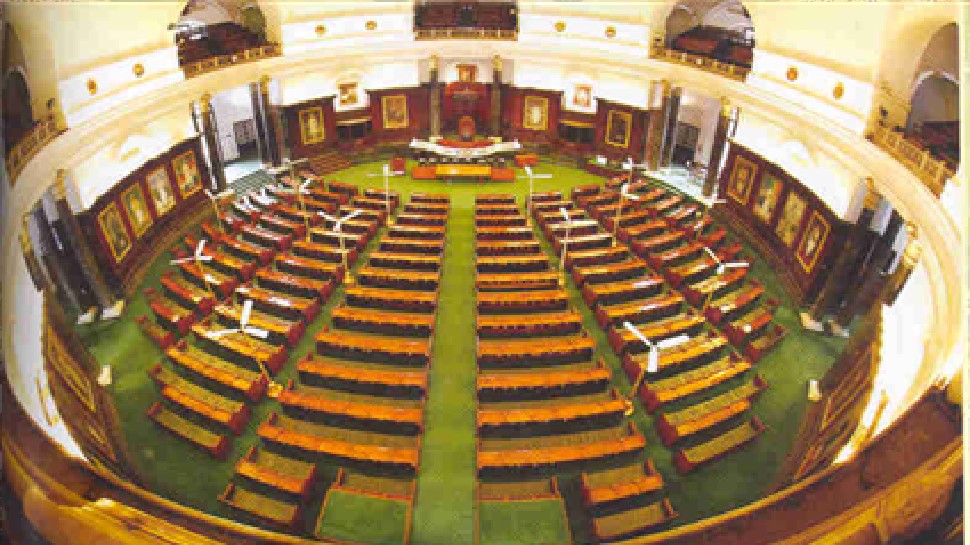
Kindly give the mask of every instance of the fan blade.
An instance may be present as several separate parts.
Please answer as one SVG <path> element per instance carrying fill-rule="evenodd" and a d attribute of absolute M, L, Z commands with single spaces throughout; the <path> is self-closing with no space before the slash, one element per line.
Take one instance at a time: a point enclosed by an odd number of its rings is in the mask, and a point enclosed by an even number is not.
<path fill-rule="evenodd" d="M 680 335 L 673 337 L 660 341 L 655 344 L 658 349 L 666 349 L 674 347 L 685 343 L 691 340 L 691 337 L 687 335 Z"/>
<path fill-rule="evenodd" d="M 213 200 L 216 198 L 215 197 L 207 188 L 203 188 L 204 193 L 209 199 Z"/>
<path fill-rule="evenodd" d="M 568 211 L 563 207 L 559 209 L 567 224 L 572 222 Z"/>
<path fill-rule="evenodd" d="M 205 262 L 210 261 L 214 258 L 212 256 L 204 255 L 200 256 L 197 256 L 192 259 L 195 261 L 200 261 Z"/>
<path fill-rule="evenodd" d="M 204 274 L 204 279 L 209 283 L 217 283 L 218 279 L 213 276 L 209 274 Z"/>
<path fill-rule="evenodd" d="M 197 258 L 203 255 L 204 247 L 205 247 L 206 239 L 201 239 L 198 244 L 194 254 L 196 258 Z"/>
<path fill-rule="evenodd" d="M 223 336 L 228 335 L 234 333 L 240 332 L 240 329 L 224 329 L 226 330 L 208 331 L 204 334 L 209 338 L 213 339 L 217 339 Z"/>
<path fill-rule="evenodd" d="M 362 213 L 363 213 L 363 210 L 359 209 L 354 209 L 342 218 L 341 221 L 346 221 L 351 219 L 357 216 Z"/>
<path fill-rule="evenodd" d="M 649 347 L 653 347 L 655 343 L 653 343 L 635 327 L 632 323 L 628 322 L 624 322 L 623 326 L 641 341 Z"/>
<path fill-rule="evenodd" d="M 382 173 L 385 175 L 389 175 L 390 171 L 390 165 L 385 163 L 385 164 L 382 165 Z"/>
<path fill-rule="evenodd" d="M 317 214 L 322 217 L 331 222 L 332 222 L 336 223 L 338 220 L 332 216 L 322 211 L 318 211 Z"/>
<path fill-rule="evenodd" d="M 553 178 L 553 174 L 535 174 L 532 176 L 536 179 L 549 179 Z"/>
<path fill-rule="evenodd" d="M 235 195 L 235 190 L 231 188 L 229 188 L 216 195 L 216 197 L 220 199 Z"/>
<path fill-rule="evenodd" d="M 721 262 L 719 258 L 716 255 L 709 247 L 705 246 L 703 248 L 704 250 L 715 262 L 716 263 L 720 264 Z"/>
<path fill-rule="evenodd" d="M 649 351 L 648 356 L 648 361 L 646 369 L 646 372 L 650 374 L 656 373 L 659 369 L 659 352 L 656 346 L 652 346 Z"/>
<path fill-rule="evenodd" d="M 528 177 L 532 178 L 533 176 L 533 172 L 531 166 L 527 165 L 523 167 L 523 170 L 527 173 Z"/>
<path fill-rule="evenodd" d="M 723 269 L 734 268 L 744 268 L 749 266 L 749 263 L 745 262 L 730 262 L 732 263 L 727 263 L 722 265 Z"/>
<path fill-rule="evenodd" d="M 170 261 L 170 264 L 175 265 L 181 264 L 182 263 L 186 263 L 190 262 L 195 261 L 195 257 L 189 257 L 187 258 L 182 258 Z"/>
<path fill-rule="evenodd" d="M 240 327 L 245 329 L 250 319 L 252 311 L 253 305 L 252 300 L 248 299 L 244 302 L 240 318 Z"/>
<path fill-rule="evenodd" d="M 265 330 L 251 327 L 248 327 L 242 330 L 245 333 L 250 335 L 261 339 L 265 339 L 269 337 L 269 332 Z"/>

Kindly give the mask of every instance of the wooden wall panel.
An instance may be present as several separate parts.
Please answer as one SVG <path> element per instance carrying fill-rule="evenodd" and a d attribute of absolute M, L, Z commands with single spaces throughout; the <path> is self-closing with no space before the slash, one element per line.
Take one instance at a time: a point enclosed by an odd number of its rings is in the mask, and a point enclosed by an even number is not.
<path fill-rule="evenodd" d="M 211 179 L 203 159 L 200 139 L 196 137 L 179 143 L 166 152 L 148 161 L 104 194 L 88 209 L 77 216 L 86 239 L 90 241 L 92 250 L 100 268 L 110 286 L 117 291 L 128 294 L 133 288 L 138 279 L 137 271 L 144 269 L 150 259 L 160 251 L 158 247 L 171 230 L 184 227 L 185 219 L 196 211 L 206 198 L 201 189 L 183 198 L 178 188 L 172 160 L 189 152 L 194 152 L 202 188 L 211 187 Z M 116 260 L 98 221 L 99 215 L 111 205 L 118 209 L 131 244 L 130 248 L 120 261 Z M 140 187 L 148 202 L 148 210 L 153 222 L 141 235 L 137 235 L 123 204 L 121 196 L 134 186 Z M 161 215 L 156 212 L 146 180 L 149 175 L 159 169 L 163 169 L 169 180 L 175 201 L 171 209 Z"/>
<path fill-rule="evenodd" d="M 429 89 L 425 87 L 409 87 L 368 91 L 370 98 L 370 113 L 372 121 L 371 141 L 375 143 L 407 143 L 413 138 L 424 138 L 428 135 L 429 113 Z M 385 97 L 392 97 L 402 95 L 406 97 L 408 120 L 408 127 L 384 129 L 383 101 Z"/>
<path fill-rule="evenodd" d="M 502 93 L 502 115 L 503 137 L 507 139 L 517 139 L 522 142 L 554 143 L 557 139 L 561 108 L 562 92 L 509 86 L 503 86 Z M 548 108 L 547 127 L 545 131 L 523 128 L 523 121 L 525 98 L 531 96 L 545 98 L 548 102 Z"/>
<path fill-rule="evenodd" d="M 333 105 L 334 97 L 330 96 L 309 100 L 296 104 L 279 107 L 286 126 L 286 136 L 292 159 L 298 159 L 316 156 L 333 149 L 337 144 L 336 123 L 336 116 Z M 324 121 L 324 141 L 305 145 L 301 131 L 300 112 L 318 107 L 322 109 Z"/>
<path fill-rule="evenodd" d="M 727 162 L 720 179 L 718 195 L 727 202 L 720 208 L 723 215 L 759 249 L 778 271 L 796 304 L 800 304 L 814 296 L 826 278 L 849 227 L 822 201 L 811 190 L 781 168 L 741 145 L 731 142 Z M 784 240 L 779 228 L 789 200 L 805 203 L 800 221 L 790 222 L 792 235 L 789 241 Z M 753 170 L 747 184 L 734 184 L 732 175 L 737 167 L 739 174 L 743 169 Z M 768 199 L 776 203 L 766 220 L 755 211 L 764 209 L 763 204 Z M 768 177 L 775 181 L 773 191 L 762 193 L 763 186 L 767 190 Z M 824 238 L 815 236 L 820 232 L 816 225 L 828 226 Z M 822 244 L 809 244 L 806 238 L 812 232 L 811 239 Z M 810 250 L 811 259 L 805 259 L 807 253 L 800 250 Z"/>
<path fill-rule="evenodd" d="M 648 110 L 636 108 L 598 98 L 595 118 L 596 131 L 594 141 L 594 148 L 597 153 L 614 160 L 624 160 L 631 156 L 636 162 L 642 162 L 645 144 L 646 130 L 648 122 Z M 617 112 L 613 115 L 629 115 L 631 123 L 630 134 L 627 145 L 622 147 L 617 146 L 607 143 L 608 122 L 611 112 Z"/>

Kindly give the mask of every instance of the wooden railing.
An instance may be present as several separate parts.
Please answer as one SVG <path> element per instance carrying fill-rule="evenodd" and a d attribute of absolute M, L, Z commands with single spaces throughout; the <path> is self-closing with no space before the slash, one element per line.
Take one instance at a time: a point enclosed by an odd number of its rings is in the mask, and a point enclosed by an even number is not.
<path fill-rule="evenodd" d="M 467 40 L 474 39 L 497 40 L 517 40 L 517 30 L 479 29 L 415 29 L 415 40 L 454 39 Z"/>
<path fill-rule="evenodd" d="M 871 138 L 876 145 L 887 152 L 898 161 L 903 164 L 927 186 L 934 195 L 940 195 L 947 181 L 955 176 L 955 172 L 949 168 L 945 161 L 933 157 L 929 150 L 912 141 L 905 138 L 901 133 L 882 127 L 877 127 Z"/>
<path fill-rule="evenodd" d="M 237 53 L 217 56 L 186 64 L 181 67 L 187 79 L 192 77 L 224 68 L 230 66 L 247 62 L 280 56 L 281 54 L 281 48 L 279 44 L 272 43 L 266 45 L 250 48 Z"/>
<path fill-rule="evenodd" d="M 691 66 L 710 72 L 718 74 L 741 81 L 745 79 L 750 71 L 750 69 L 730 63 L 726 63 L 715 59 L 662 47 L 653 47 L 650 52 L 650 58 L 660 60 Z"/>
<path fill-rule="evenodd" d="M 49 114 L 29 131 L 11 150 L 6 158 L 6 168 L 11 186 L 15 184 L 17 178 L 24 167 L 38 152 L 63 131 L 59 127 L 53 114 Z"/>

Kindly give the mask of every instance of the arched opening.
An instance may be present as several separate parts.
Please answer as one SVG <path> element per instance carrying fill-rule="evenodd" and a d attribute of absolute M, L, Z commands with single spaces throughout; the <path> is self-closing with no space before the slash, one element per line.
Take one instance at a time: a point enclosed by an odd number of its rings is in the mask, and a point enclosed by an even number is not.
<path fill-rule="evenodd" d="M 175 30 L 180 65 L 190 64 L 216 56 L 234 54 L 266 43 L 266 20 L 258 4 L 250 0 L 190 0 L 182 12 Z"/>
<path fill-rule="evenodd" d="M 4 128 L 3 132 L 4 144 L 4 151 L 8 152 L 35 125 L 32 111 L 30 94 L 26 80 L 21 70 L 9 70 L 3 82 L 3 94 L 2 99 Z"/>
<path fill-rule="evenodd" d="M 910 108 L 905 129 L 908 137 L 930 152 L 934 157 L 946 161 L 955 171 L 960 161 L 960 128 L 959 49 L 959 31 L 956 23 L 950 23 L 940 28 L 929 41 L 920 59 L 911 88 Z"/>
<path fill-rule="evenodd" d="M 718 60 L 724 62 L 750 68 L 753 59 L 754 37 L 754 26 L 749 13 L 739 0 L 680 0 L 675 4 L 667 18 L 665 26 L 667 47 L 677 50 Z"/>

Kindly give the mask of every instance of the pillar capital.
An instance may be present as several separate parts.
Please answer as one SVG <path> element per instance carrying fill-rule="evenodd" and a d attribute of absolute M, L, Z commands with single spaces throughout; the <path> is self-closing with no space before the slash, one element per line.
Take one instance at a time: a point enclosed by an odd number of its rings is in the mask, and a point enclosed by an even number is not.
<path fill-rule="evenodd" d="M 501 71 L 502 69 L 502 61 L 501 57 L 497 54 L 493 56 L 493 69 L 496 71 Z"/>
<path fill-rule="evenodd" d="M 436 71 L 438 70 L 439 64 L 439 59 L 437 55 L 431 55 L 430 60 L 430 69 Z"/>
<path fill-rule="evenodd" d="M 211 107 L 211 102 L 212 96 L 209 92 L 204 92 L 200 98 L 200 106 L 203 113 L 208 113 Z"/>
<path fill-rule="evenodd" d="M 66 200 L 66 181 L 67 171 L 64 169 L 57 169 L 54 182 L 50 187 L 51 196 L 56 200 Z"/>
<path fill-rule="evenodd" d="M 267 75 L 262 75 L 259 80 L 259 88 L 260 92 L 264 94 L 268 94 L 268 86 L 272 78 Z"/>

